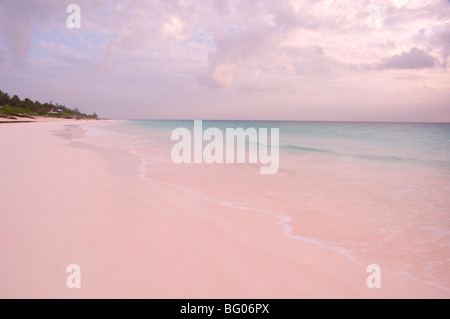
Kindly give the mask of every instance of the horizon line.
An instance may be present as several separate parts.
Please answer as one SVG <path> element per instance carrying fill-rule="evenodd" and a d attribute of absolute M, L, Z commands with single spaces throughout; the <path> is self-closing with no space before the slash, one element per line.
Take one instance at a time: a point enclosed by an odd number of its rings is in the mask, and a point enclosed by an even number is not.
<path fill-rule="evenodd" d="M 130 119 L 116 118 L 99 118 L 105 120 L 114 120 L 137 121 L 193 121 L 198 120 L 207 121 L 242 122 L 283 122 L 306 123 L 355 123 L 388 124 L 450 124 L 450 122 L 442 122 L 426 121 L 422 122 L 412 121 L 376 121 L 364 120 L 360 121 L 356 120 L 273 120 L 251 119 L 194 119 L 163 119 L 165 118 L 158 119 L 144 118 L 140 119 L 136 119 L 128 118 Z"/>

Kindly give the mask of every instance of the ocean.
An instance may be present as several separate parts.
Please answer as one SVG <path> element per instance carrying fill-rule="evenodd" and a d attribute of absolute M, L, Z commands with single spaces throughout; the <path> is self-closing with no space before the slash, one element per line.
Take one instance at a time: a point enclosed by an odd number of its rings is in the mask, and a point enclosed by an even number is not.
<path fill-rule="evenodd" d="M 171 149 L 178 142 L 170 140 L 174 128 L 184 127 L 192 131 L 194 121 L 127 120 L 90 122 L 82 125 L 86 135 L 72 139 L 77 143 L 89 144 L 100 150 L 125 156 L 135 163 L 126 170 L 142 180 L 168 185 L 207 201 L 214 201 L 245 214 L 264 214 L 272 216 L 275 223 L 279 223 L 279 231 L 293 240 L 301 241 L 338 254 L 364 267 L 371 264 L 379 264 L 383 272 L 395 273 L 450 291 L 450 124 L 400 123 L 234 121 L 203 121 L 203 128 L 214 127 L 224 130 L 228 128 L 278 128 L 280 133 L 279 146 L 279 169 L 275 175 L 262 175 L 259 170 L 262 164 L 174 164 L 171 158 Z"/>

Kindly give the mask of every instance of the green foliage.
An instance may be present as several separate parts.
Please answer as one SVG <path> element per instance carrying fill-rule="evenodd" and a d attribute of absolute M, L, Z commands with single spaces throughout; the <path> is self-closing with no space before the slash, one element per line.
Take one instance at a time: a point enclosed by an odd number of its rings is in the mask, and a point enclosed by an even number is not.
<path fill-rule="evenodd" d="M 51 102 L 42 104 L 40 101 L 33 101 L 28 98 L 21 100 L 16 94 L 11 98 L 8 93 L 5 93 L 0 90 L 0 114 L 16 116 L 25 115 L 27 116 L 32 115 L 47 115 L 53 117 L 73 118 L 75 117 L 79 119 L 97 119 L 98 117 L 96 113 L 90 115 L 80 112 L 77 108 L 73 109 L 67 107 L 63 105 L 55 104 Z"/>
<path fill-rule="evenodd" d="M 16 108 L 10 105 L 5 105 L 0 108 L 0 114 L 7 115 L 27 115 L 31 113 L 27 110 L 23 108 Z"/>

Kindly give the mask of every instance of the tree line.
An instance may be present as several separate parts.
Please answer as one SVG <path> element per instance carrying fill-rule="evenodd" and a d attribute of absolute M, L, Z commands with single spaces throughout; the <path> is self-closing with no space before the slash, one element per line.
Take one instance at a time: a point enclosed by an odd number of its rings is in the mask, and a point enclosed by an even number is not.
<path fill-rule="evenodd" d="M 42 115 L 46 116 L 70 118 L 91 119 L 97 119 L 98 117 L 96 113 L 90 114 L 81 113 L 77 108 L 72 109 L 58 103 L 54 104 L 51 101 L 47 103 L 42 103 L 38 101 L 33 101 L 28 98 L 22 100 L 16 95 L 10 97 L 10 95 L 0 90 L 0 114 L 15 116 L 19 116 Z"/>

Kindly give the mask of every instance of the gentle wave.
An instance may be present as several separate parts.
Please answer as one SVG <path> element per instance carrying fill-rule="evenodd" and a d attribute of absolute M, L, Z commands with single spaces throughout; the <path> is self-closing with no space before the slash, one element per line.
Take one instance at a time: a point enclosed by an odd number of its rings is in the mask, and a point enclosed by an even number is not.
<path fill-rule="evenodd" d="M 363 160 L 378 161 L 394 163 L 398 163 L 402 162 L 428 165 L 432 165 L 444 168 L 450 169 L 450 162 L 443 160 L 422 160 L 417 158 L 407 157 L 402 157 L 391 155 L 358 154 L 341 152 L 337 152 L 332 150 L 323 149 L 293 145 L 287 144 L 280 147 L 280 148 L 288 151 L 292 151 L 300 153 L 315 153 L 354 158 Z"/>
<path fill-rule="evenodd" d="M 289 238 L 313 245 L 320 248 L 336 253 L 340 255 L 349 261 L 359 266 L 366 268 L 366 265 L 357 258 L 349 249 L 342 247 L 340 243 L 336 243 L 322 240 L 315 238 L 295 235 L 293 226 L 290 224 L 292 220 L 290 217 L 277 214 L 268 210 L 240 205 L 238 205 L 228 202 L 213 199 L 190 188 L 174 184 L 163 182 L 147 177 L 147 167 L 149 164 L 146 158 L 137 152 L 132 153 L 140 158 L 140 163 L 139 172 L 138 176 L 142 179 L 157 184 L 171 187 L 188 193 L 200 199 L 222 205 L 222 206 L 234 209 L 251 211 L 260 213 L 274 217 L 282 228 L 281 232 L 285 236 Z M 446 291 L 450 291 L 450 288 L 435 282 L 431 281 L 422 280 L 418 278 L 406 271 L 395 271 L 387 269 L 383 269 L 383 272 L 402 276 L 418 282 L 438 288 Z"/>

